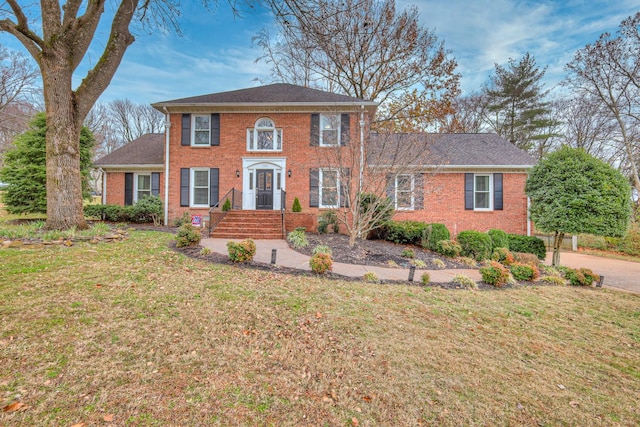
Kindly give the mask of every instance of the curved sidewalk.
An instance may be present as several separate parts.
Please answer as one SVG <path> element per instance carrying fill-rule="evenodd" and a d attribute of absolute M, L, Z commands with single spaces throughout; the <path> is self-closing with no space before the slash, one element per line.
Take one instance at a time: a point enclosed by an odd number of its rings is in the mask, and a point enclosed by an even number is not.
<path fill-rule="evenodd" d="M 256 244 L 256 254 L 253 260 L 263 263 L 271 263 L 272 250 L 276 248 L 276 265 L 291 268 L 310 271 L 309 256 L 302 254 L 291 249 L 285 240 L 253 240 Z M 374 266 L 358 265 L 333 262 L 333 273 L 351 277 L 361 277 L 367 272 L 373 272 L 382 280 L 397 280 L 408 281 L 409 269 L 403 268 L 387 268 Z M 426 272 L 430 275 L 431 282 L 438 283 L 449 283 L 456 275 L 463 274 L 478 282 L 482 279 L 477 269 L 457 269 L 427 270 L 415 269 L 414 281 L 419 282 L 422 274 Z M 216 253 L 227 254 L 226 243 L 232 239 L 205 238 L 200 242 L 201 246 L 209 248 Z"/>

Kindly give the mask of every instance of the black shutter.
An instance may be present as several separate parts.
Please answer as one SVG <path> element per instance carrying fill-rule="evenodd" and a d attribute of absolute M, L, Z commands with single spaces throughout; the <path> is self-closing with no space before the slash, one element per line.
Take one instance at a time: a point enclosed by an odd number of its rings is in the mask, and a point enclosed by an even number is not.
<path fill-rule="evenodd" d="M 218 203 L 219 193 L 219 168 L 210 168 L 210 206 L 214 206 Z"/>
<path fill-rule="evenodd" d="M 350 187 L 351 183 L 351 179 L 350 168 L 342 168 L 340 176 L 340 207 L 350 208 L 350 200 L 349 196 L 351 195 Z"/>
<path fill-rule="evenodd" d="M 127 205 L 132 205 L 133 203 L 133 194 L 134 174 L 132 173 L 125 173 L 125 181 L 124 204 Z"/>
<path fill-rule="evenodd" d="M 210 123 L 211 130 L 211 146 L 220 146 L 220 113 L 211 113 L 211 125 Z"/>
<path fill-rule="evenodd" d="M 465 195 L 465 210 L 474 210 L 474 173 L 465 173 L 465 189 L 464 187 Z"/>
<path fill-rule="evenodd" d="M 310 145 L 313 146 L 319 146 L 320 119 L 320 115 L 316 113 L 311 114 L 311 118 Z"/>
<path fill-rule="evenodd" d="M 190 168 L 180 168 L 180 206 L 189 206 L 190 194 Z"/>
<path fill-rule="evenodd" d="M 182 116 L 181 145 L 184 146 L 190 146 L 191 126 L 191 115 L 184 113 Z"/>
<path fill-rule="evenodd" d="M 503 173 L 494 173 L 493 176 L 494 200 L 494 210 L 503 210 Z"/>
<path fill-rule="evenodd" d="M 341 135 L 340 144 L 341 146 L 345 146 L 349 144 L 350 140 L 350 114 L 342 114 L 341 117 Z"/>
<path fill-rule="evenodd" d="M 421 173 L 414 175 L 414 210 L 420 210 L 424 209 L 424 175 Z"/>
<path fill-rule="evenodd" d="M 160 173 L 154 171 L 151 175 L 151 195 L 154 196 L 159 196 L 160 190 Z"/>
<path fill-rule="evenodd" d="M 392 202 L 395 207 L 395 175 L 391 174 L 387 174 L 386 177 L 386 197 L 389 198 Z"/>
<path fill-rule="evenodd" d="M 309 180 L 310 184 L 309 207 L 319 207 L 319 169 L 315 168 L 316 169 L 310 169 Z"/>

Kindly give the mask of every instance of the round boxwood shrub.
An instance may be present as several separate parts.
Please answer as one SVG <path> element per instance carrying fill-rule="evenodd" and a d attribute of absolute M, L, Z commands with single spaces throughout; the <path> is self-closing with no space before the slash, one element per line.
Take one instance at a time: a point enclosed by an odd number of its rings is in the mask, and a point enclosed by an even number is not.
<path fill-rule="evenodd" d="M 449 231 L 444 224 L 434 223 L 429 226 L 430 229 L 428 237 L 428 249 L 432 251 L 436 251 L 436 247 L 438 243 L 443 240 L 449 240 L 451 236 Z"/>
<path fill-rule="evenodd" d="M 584 268 L 577 269 L 567 268 L 564 273 L 565 279 L 569 280 L 570 285 L 575 286 L 592 286 L 594 282 L 598 281 L 600 280 L 600 276 L 592 272 L 590 269 Z"/>
<path fill-rule="evenodd" d="M 518 252 L 535 254 L 540 260 L 544 260 L 546 257 L 546 247 L 543 241 L 537 237 L 514 234 L 508 234 L 509 241 L 508 246 L 512 252 Z"/>
<path fill-rule="evenodd" d="M 417 221 L 410 221 L 389 221 L 382 227 L 381 236 L 385 240 L 400 244 L 410 244 L 419 245 L 422 243 L 423 237 L 428 231 L 428 226 L 426 223 Z"/>
<path fill-rule="evenodd" d="M 486 233 L 491 237 L 492 243 L 492 249 L 499 248 L 505 248 L 509 249 L 509 240 L 508 235 L 505 231 L 498 229 L 491 229 Z"/>
<path fill-rule="evenodd" d="M 239 262 L 243 263 L 252 261 L 255 255 L 256 251 L 256 247 L 255 242 L 251 239 L 246 239 L 238 243 L 231 241 L 227 242 L 228 253 L 229 259 L 234 262 Z"/>
<path fill-rule="evenodd" d="M 457 241 L 460 245 L 462 249 L 461 254 L 466 257 L 472 258 L 478 261 L 482 261 L 490 258 L 492 249 L 492 243 L 491 238 L 488 234 L 473 230 L 466 230 L 458 234 Z"/>
<path fill-rule="evenodd" d="M 524 281 L 531 281 L 537 279 L 540 275 L 539 269 L 535 266 L 530 264 L 514 263 L 510 267 L 511 275 L 513 275 L 514 279 Z"/>
<path fill-rule="evenodd" d="M 190 224 L 183 224 L 178 230 L 176 237 L 176 246 L 180 248 L 185 247 L 198 245 L 201 240 L 201 232 L 196 228 Z"/>
<path fill-rule="evenodd" d="M 491 259 L 500 263 L 507 266 L 513 264 L 515 260 L 514 256 L 507 248 L 503 247 L 496 247 L 493 251 Z"/>
<path fill-rule="evenodd" d="M 509 271 L 501 264 L 495 261 L 491 261 L 489 264 L 479 269 L 482 277 L 482 280 L 486 283 L 497 287 L 501 287 L 506 284 L 509 278 Z"/>

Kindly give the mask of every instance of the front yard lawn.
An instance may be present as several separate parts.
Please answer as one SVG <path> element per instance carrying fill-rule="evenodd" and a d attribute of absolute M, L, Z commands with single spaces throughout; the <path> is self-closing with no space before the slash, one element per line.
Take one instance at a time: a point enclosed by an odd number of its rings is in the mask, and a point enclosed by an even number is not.
<path fill-rule="evenodd" d="M 0 409 L 0 426 L 38 425 L 69 426 L 74 424 L 132 426 L 197 425 L 331 426 L 500 425 L 639 425 L 640 413 L 640 296 L 606 289 L 536 286 L 505 290 L 473 291 L 372 284 L 299 276 L 196 261 L 168 248 L 173 235 L 135 230 L 125 242 L 58 246 L 41 250 L 0 249 Z"/>

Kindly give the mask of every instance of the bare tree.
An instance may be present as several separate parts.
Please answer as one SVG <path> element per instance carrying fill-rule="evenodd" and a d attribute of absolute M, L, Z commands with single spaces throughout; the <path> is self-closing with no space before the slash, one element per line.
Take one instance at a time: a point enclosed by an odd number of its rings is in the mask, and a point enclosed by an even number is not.
<path fill-rule="evenodd" d="M 640 189 L 638 131 L 640 124 L 640 33 L 638 28 L 640 24 L 640 12 L 623 21 L 615 37 L 608 33 L 603 33 L 596 42 L 588 45 L 576 52 L 572 61 L 565 67 L 569 73 L 566 83 L 571 86 L 581 97 L 595 99 L 607 110 L 610 117 L 616 124 L 620 143 L 624 153 L 623 163 L 633 183 L 635 190 L 640 193 Z"/>
<path fill-rule="evenodd" d="M 115 133 L 119 135 L 123 143 L 127 143 L 147 133 L 156 133 L 161 132 L 164 128 L 164 116 L 148 104 L 136 104 L 128 99 L 119 99 L 110 102 L 108 106 L 109 113 L 111 118 Z"/>
<path fill-rule="evenodd" d="M 442 118 L 439 131 L 445 133 L 477 133 L 489 130 L 483 121 L 486 114 L 487 103 L 486 99 L 482 93 L 472 93 L 468 95 L 456 97 L 452 102 L 451 109 L 451 113 Z"/>
<path fill-rule="evenodd" d="M 256 36 L 255 41 L 265 52 L 260 59 L 271 65 L 275 80 L 319 88 L 381 103 L 376 121 L 397 120 L 416 120 L 415 114 L 433 114 L 434 106 L 440 102 L 447 108 L 449 100 L 458 94 L 459 75 L 454 71 L 457 65 L 434 33 L 420 24 L 418 8 L 411 6 L 397 12 L 395 0 L 346 0 L 341 2 L 330 0 L 269 0 L 276 14 L 276 23 L 279 33 L 274 39 L 264 30 Z M 417 101 L 428 107 L 414 109 Z"/>
<path fill-rule="evenodd" d="M 38 64 L 42 78 L 47 120 L 46 144 L 47 148 L 47 229 L 87 228 L 83 213 L 79 141 L 81 128 L 87 115 L 99 97 L 109 85 L 127 49 L 136 40 L 129 29 L 133 21 L 140 22 L 144 28 L 178 29 L 176 20 L 179 14 L 178 3 L 172 0 L 121 0 L 117 2 L 69 0 L 62 5 L 58 0 L 41 0 L 38 8 L 32 1 L 7 0 L 0 12 L 0 30 L 9 33 L 18 39 Z M 96 35 L 96 31 L 100 22 L 106 16 L 109 20 L 109 34 L 100 57 L 74 90 L 71 78 L 85 56 Z M 113 7 L 107 14 L 104 9 Z"/>

